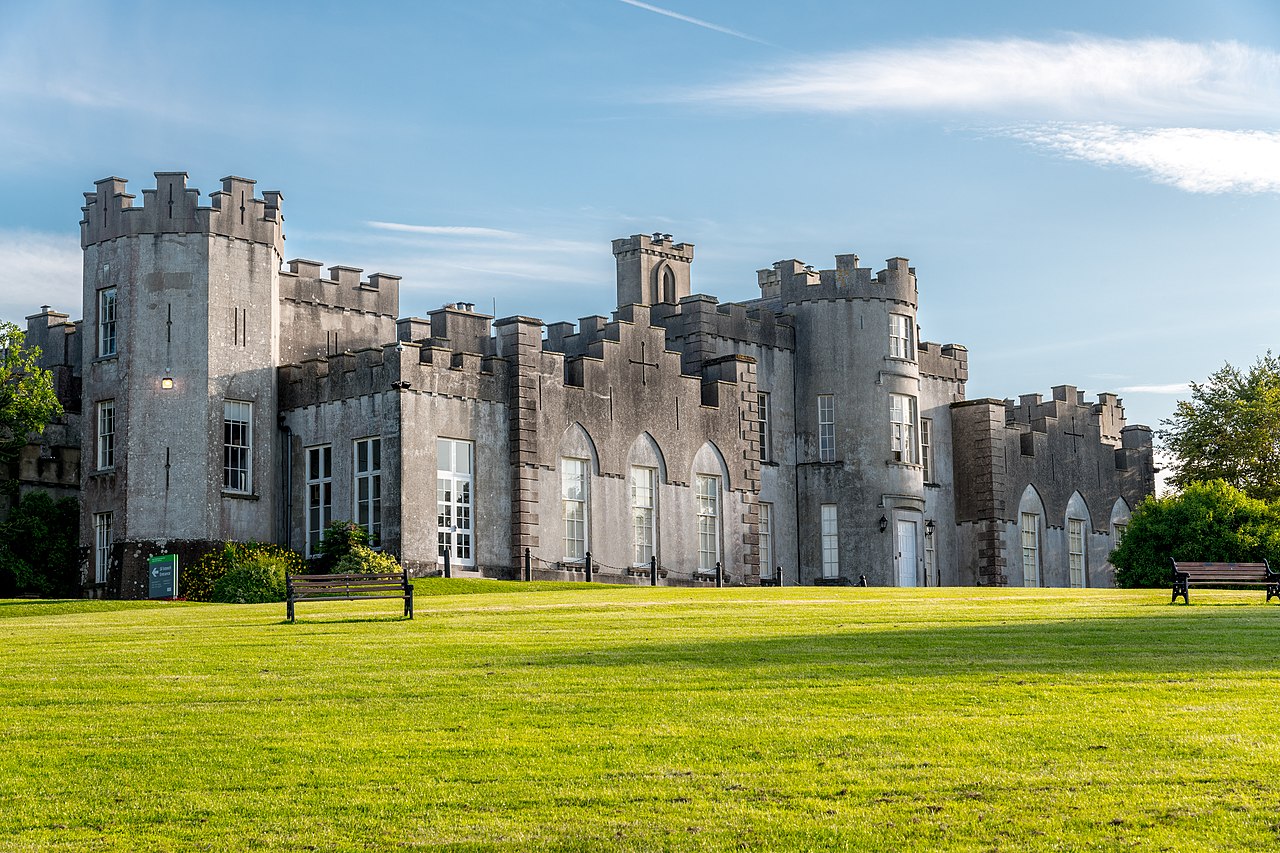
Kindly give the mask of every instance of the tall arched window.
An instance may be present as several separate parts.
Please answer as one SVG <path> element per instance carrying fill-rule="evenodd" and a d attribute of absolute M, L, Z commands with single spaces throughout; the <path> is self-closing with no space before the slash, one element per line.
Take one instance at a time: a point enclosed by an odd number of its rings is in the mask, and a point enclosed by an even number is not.
<path fill-rule="evenodd" d="M 1087 535 L 1091 527 L 1089 510 L 1081 494 L 1077 490 L 1068 501 L 1066 516 L 1069 580 L 1071 588 L 1083 588 L 1088 586 L 1087 545 Z"/>
<path fill-rule="evenodd" d="M 1023 582 L 1023 587 L 1037 587 L 1041 585 L 1040 559 L 1040 548 L 1043 513 L 1043 504 L 1039 495 L 1033 486 L 1028 485 L 1022 495 L 1019 507 L 1019 536 L 1021 547 L 1021 558 Z"/>
<path fill-rule="evenodd" d="M 672 303 L 676 302 L 676 283 L 674 274 L 670 266 L 664 266 L 662 272 L 662 301 L 666 303 Z"/>

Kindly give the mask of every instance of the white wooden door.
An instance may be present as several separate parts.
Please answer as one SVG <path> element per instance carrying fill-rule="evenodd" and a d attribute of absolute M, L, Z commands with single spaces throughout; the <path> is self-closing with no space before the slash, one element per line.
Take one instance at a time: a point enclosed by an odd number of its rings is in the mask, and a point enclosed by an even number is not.
<path fill-rule="evenodd" d="M 917 522 L 911 521 L 897 520 L 896 525 L 897 548 L 896 553 L 898 585 L 902 587 L 917 587 Z"/>

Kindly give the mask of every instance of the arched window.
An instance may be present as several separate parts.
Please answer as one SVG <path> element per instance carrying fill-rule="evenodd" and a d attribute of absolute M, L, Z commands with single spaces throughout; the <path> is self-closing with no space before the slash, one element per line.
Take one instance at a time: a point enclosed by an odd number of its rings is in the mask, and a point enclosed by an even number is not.
<path fill-rule="evenodd" d="M 1019 507 L 1019 536 L 1021 544 L 1023 587 L 1037 587 L 1041 585 L 1040 559 L 1041 541 L 1041 532 L 1043 524 L 1043 504 L 1039 495 L 1033 486 L 1028 485 L 1022 495 Z"/>
<path fill-rule="evenodd" d="M 1087 535 L 1090 528 L 1090 515 L 1085 501 L 1078 491 L 1073 494 L 1068 502 L 1066 516 L 1069 579 L 1071 588 L 1083 588 L 1088 586 L 1087 545 Z"/>
<path fill-rule="evenodd" d="M 676 283 L 674 274 L 670 266 L 664 265 L 662 272 L 662 301 L 666 303 L 672 303 L 676 302 Z"/>

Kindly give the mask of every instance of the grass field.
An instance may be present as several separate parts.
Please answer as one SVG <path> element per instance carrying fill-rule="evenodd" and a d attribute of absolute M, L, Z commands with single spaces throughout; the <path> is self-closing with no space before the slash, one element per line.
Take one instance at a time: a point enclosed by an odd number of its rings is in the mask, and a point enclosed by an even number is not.
<path fill-rule="evenodd" d="M 299 623 L 283 623 L 284 606 L 0 601 L 0 850 L 832 850 L 1273 850 L 1280 846 L 1280 606 L 1262 606 L 1262 592 L 1192 591 L 1193 607 L 1170 607 L 1166 591 L 799 589 L 689 590 L 420 580 L 416 620 L 399 620 L 394 601 L 299 606 Z"/>

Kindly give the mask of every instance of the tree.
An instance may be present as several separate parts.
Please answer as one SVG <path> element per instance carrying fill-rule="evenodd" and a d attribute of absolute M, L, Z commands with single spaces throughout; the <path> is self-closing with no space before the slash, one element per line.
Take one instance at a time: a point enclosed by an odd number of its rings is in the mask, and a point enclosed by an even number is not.
<path fill-rule="evenodd" d="M 1228 364 L 1210 376 L 1205 383 L 1191 383 L 1191 401 L 1178 401 L 1173 417 L 1162 421 L 1161 441 L 1174 458 L 1169 483 L 1177 488 L 1184 488 L 1194 482 L 1221 479 L 1252 497 L 1267 501 L 1280 500 L 1280 360 L 1269 351 L 1245 372 Z"/>
<path fill-rule="evenodd" d="M 0 320 L 0 472 L 5 471 L 17 458 L 22 448 L 51 421 L 64 412 L 54 390 L 52 374 L 37 364 L 40 353 L 39 347 L 25 347 L 25 334 L 13 323 Z"/>
<path fill-rule="evenodd" d="M 79 545 L 79 502 L 73 498 L 53 499 L 47 492 L 33 491 L 22 496 L 5 521 L 0 523 L 0 598 L 22 593 L 36 594 L 45 597 L 72 597 L 80 594 L 80 566 L 87 557 L 88 549 Z"/>
<path fill-rule="evenodd" d="M 1219 480 L 1206 483 L 1191 483 L 1179 493 L 1161 498 L 1150 496 L 1137 507 L 1109 561 L 1116 567 L 1116 584 L 1120 587 L 1152 587 L 1169 586 L 1172 576 L 1171 560 L 1188 561 L 1257 562 L 1267 558 L 1273 565 L 1280 565 L 1280 506 L 1252 498 L 1225 482 Z"/>

